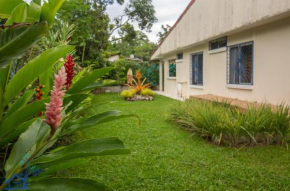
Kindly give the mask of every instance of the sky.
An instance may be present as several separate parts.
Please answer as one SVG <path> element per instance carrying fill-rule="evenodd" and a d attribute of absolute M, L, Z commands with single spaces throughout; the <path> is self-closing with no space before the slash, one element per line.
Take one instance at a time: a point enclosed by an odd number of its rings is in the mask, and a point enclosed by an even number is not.
<path fill-rule="evenodd" d="M 164 25 L 168 24 L 171 26 L 175 25 L 174 24 L 185 9 L 188 4 L 189 4 L 190 0 L 152 0 L 156 12 L 156 16 L 158 20 L 158 22 L 153 25 L 151 34 L 144 31 L 152 42 L 157 42 L 158 39 L 156 35 L 160 30 L 161 32 L 161 27 L 162 23 Z M 108 6 L 107 11 L 111 19 L 118 16 L 118 15 L 122 15 L 125 6 L 129 1 L 130 0 L 125 0 L 125 2 L 123 6 L 116 4 Z M 137 27 L 137 24 L 134 24 L 135 27 Z"/>
<path fill-rule="evenodd" d="M 171 26 L 175 25 L 174 24 L 185 9 L 188 4 L 189 4 L 190 0 L 152 0 L 154 7 L 155 7 L 156 15 L 158 22 L 153 25 L 151 34 L 144 31 L 152 42 L 157 42 L 157 36 L 156 36 L 159 31 L 161 31 L 161 27 L 162 23 L 164 25 L 168 24 Z M 120 15 L 122 15 L 124 8 L 129 1 L 130 0 L 125 0 L 125 3 L 121 6 L 115 3 L 116 4 L 110 5 L 108 6 L 107 11 L 111 19 L 112 19 Z M 133 23 L 136 28 L 138 27 L 136 23 Z M 24 0 L 29 3 L 32 0 Z M 117 35 L 116 33 L 113 35 Z"/>

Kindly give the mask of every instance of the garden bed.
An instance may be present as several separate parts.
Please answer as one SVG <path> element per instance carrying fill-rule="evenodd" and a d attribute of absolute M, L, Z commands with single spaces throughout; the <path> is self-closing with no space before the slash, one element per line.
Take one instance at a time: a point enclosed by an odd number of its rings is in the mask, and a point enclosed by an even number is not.
<path fill-rule="evenodd" d="M 289 106 L 283 105 L 276 106 L 273 110 L 273 106 L 265 103 L 258 106 L 254 103 L 247 106 L 246 109 L 241 109 L 240 107 L 234 106 L 229 102 L 224 102 L 201 100 L 191 100 L 184 103 L 180 103 L 173 106 L 170 111 L 169 120 L 183 128 L 184 128 L 192 132 L 196 135 L 220 145 L 229 145 L 233 146 L 246 145 L 250 146 L 259 145 L 268 145 L 273 144 L 288 145 L 290 138 L 290 116 L 289 112 L 290 110 Z"/>
<path fill-rule="evenodd" d="M 153 96 L 148 96 L 138 95 L 134 95 L 134 97 L 130 98 L 129 97 L 125 99 L 128 101 L 153 101 L 154 100 Z"/>

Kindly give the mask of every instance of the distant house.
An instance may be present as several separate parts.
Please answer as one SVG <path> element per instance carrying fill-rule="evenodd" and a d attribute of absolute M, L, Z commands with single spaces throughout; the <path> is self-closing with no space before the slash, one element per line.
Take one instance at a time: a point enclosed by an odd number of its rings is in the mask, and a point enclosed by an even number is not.
<path fill-rule="evenodd" d="M 133 62 L 143 63 L 143 60 L 138 58 L 126 58 L 126 60 L 135 61 Z"/>
<path fill-rule="evenodd" d="M 108 59 L 109 62 L 113 62 L 119 59 L 120 59 L 120 57 L 121 53 L 119 53 L 111 55 Z M 128 60 L 140 63 L 143 63 L 143 60 L 138 58 L 134 58 L 134 56 L 131 58 L 125 58 L 125 60 Z"/>
<path fill-rule="evenodd" d="M 160 87 L 165 93 L 176 95 L 181 92 L 183 97 L 188 98 L 192 96 L 213 95 L 249 101 L 256 101 L 261 102 L 266 101 L 273 104 L 284 102 L 290 104 L 290 0 L 191 0 L 188 6 L 177 21 L 168 34 L 152 55 L 151 60 L 159 60 L 160 64 Z"/>
<path fill-rule="evenodd" d="M 121 54 L 122 53 L 119 53 L 111 55 L 108 59 L 109 62 L 113 62 L 119 59 Z"/>

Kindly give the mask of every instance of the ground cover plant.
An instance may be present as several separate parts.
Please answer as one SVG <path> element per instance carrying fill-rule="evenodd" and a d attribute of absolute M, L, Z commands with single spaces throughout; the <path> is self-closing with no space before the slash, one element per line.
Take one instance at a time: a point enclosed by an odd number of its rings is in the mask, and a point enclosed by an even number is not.
<path fill-rule="evenodd" d="M 174 104 L 179 102 L 156 94 L 154 102 L 125 102 L 121 96 L 117 94 L 101 94 L 93 98 L 93 102 L 100 103 L 108 102 L 94 108 L 95 112 L 100 112 L 115 109 L 121 110 L 124 114 L 133 113 L 139 116 L 141 120 L 140 124 L 136 126 L 136 121 L 129 118 L 105 124 L 82 131 L 83 136 L 85 140 L 95 138 L 112 137 L 116 136 L 123 140 L 127 148 L 131 150 L 131 155 L 96 158 L 89 163 L 68 170 L 67 176 L 87 178 L 92 178 L 96 180 L 101 180 L 114 190 L 123 191 L 174 190 L 208 190 L 289 190 L 290 174 L 289 176 L 290 164 L 290 153 L 287 148 L 278 146 L 258 147 L 244 147 L 240 148 L 226 147 L 220 147 L 210 144 L 197 136 L 190 134 L 167 120 L 170 108 Z"/>
<path fill-rule="evenodd" d="M 189 100 L 184 103 L 180 103 L 173 106 L 170 111 L 168 119 L 174 123 L 182 127 L 207 140 L 212 141 L 217 144 L 237 146 L 238 145 L 244 145 L 272 144 L 287 145 L 290 138 L 290 111 L 289 106 L 281 104 L 274 108 L 270 105 L 265 103 L 259 106 L 252 104 L 251 103 L 245 111 L 237 107 L 233 107 L 228 103 L 221 103 L 202 100 Z"/>

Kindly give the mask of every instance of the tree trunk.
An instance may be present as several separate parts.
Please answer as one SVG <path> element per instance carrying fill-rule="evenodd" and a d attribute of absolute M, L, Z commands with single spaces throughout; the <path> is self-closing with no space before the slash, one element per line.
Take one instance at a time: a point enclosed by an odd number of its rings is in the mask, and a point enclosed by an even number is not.
<path fill-rule="evenodd" d="M 84 61 L 85 47 L 86 46 L 83 46 L 82 57 L 81 66 L 83 66 Z"/>

